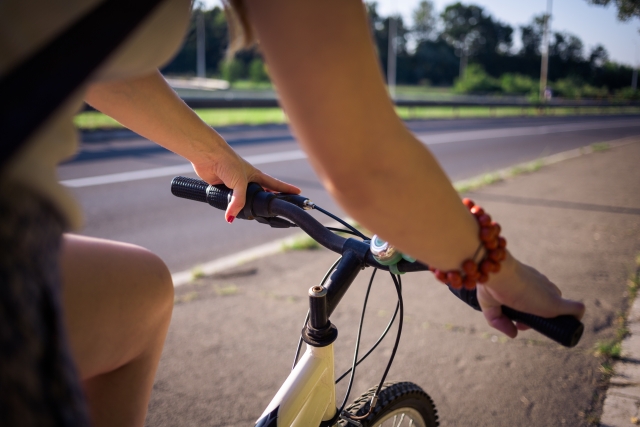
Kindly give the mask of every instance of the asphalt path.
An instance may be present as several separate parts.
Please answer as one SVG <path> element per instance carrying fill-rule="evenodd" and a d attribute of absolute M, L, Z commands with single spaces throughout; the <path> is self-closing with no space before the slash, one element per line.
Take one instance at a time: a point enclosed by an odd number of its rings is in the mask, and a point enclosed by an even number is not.
<path fill-rule="evenodd" d="M 85 235 L 112 239 L 141 245 L 160 255 L 174 272 L 191 268 L 198 264 L 291 234 L 290 230 L 276 230 L 247 221 L 236 221 L 232 226 L 225 223 L 221 212 L 203 204 L 177 199 L 169 193 L 169 182 L 174 175 L 194 176 L 184 159 L 128 131 L 123 132 L 85 134 L 78 154 L 75 158 L 59 167 L 59 178 L 77 198 L 84 211 L 86 225 L 80 232 Z M 455 181 L 541 157 L 595 143 L 640 134 L 640 116 L 584 116 L 580 117 L 554 117 L 412 121 L 407 123 L 410 130 L 431 149 L 451 179 Z M 286 125 L 225 127 L 219 130 L 228 142 L 243 156 L 267 173 L 301 187 L 304 193 L 319 205 L 337 213 L 342 213 L 324 190 Z"/>

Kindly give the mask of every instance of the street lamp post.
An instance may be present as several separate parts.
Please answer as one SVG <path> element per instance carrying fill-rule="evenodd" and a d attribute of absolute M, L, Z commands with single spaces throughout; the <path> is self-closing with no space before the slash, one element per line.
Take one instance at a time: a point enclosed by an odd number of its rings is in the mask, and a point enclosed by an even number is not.
<path fill-rule="evenodd" d="M 388 42 L 387 81 L 389 91 L 392 99 L 395 99 L 396 71 L 396 58 L 397 54 L 396 50 L 397 24 L 395 17 L 389 17 Z"/>
<path fill-rule="evenodd" d="M 205 76 L 205 32 L 204 15 L 204 11 L 201 9 L 196 12 L 197 14 L 196 21 L 197 53 L 196 51 L 197 59 L 197 77 L 204 78 Z"/>
<path fill-rule="evenodd" d="M 552 0 L 547 0 L 547 12 L 544 17 L 543 40 L 543 46 L 541 66 L 540 87 L 540 100 L 544 100 L 546 92 L 547 86 L 548 67 L 549 45 L 549 22 L 551 18 L 552 4 Z"/>

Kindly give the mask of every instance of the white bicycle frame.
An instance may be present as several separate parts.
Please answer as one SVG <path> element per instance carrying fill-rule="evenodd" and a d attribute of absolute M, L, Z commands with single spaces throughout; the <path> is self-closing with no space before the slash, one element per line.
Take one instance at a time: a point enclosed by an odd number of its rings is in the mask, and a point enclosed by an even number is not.
<path fill-rule="evenodd" d="M 305 352 L 262 415 L 260 420 L 273 414 L 278 422 L 265 424 L 265 426 L 292 427 L 314 427 L 319 426 L 321 422 L 332 419 L 336 412 L 333 343 L 323 347 L 316 347 L 308 345 Z"/>

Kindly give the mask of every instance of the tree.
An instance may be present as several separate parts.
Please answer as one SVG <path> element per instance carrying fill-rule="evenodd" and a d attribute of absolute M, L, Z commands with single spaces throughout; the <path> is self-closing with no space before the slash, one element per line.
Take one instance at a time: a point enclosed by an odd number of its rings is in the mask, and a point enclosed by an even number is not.
<path fill-rule="evenodd" d="M 456 54 L 460 57 L 460 76 L 464 75 L 464 70 L 468 58 L 477 55 L 483 55 L 485 58 L 508 52 L 512 45 L 512 38 L 513 28 L 494 20 L 490 15 L 486 14 L 483 8 L 473 5 L 466 6 L 458 2 L 445 8 L 441 15 L 444 26 L 442 37 L 456 50 Z"/>
<path fill-rule="evenodd" d="M 544 27 L 544 21 L 545 15 L 543 14 L 534 17 L 529 25 L 521 26 L 521 36 L 522 46 L 520 54 L 524 56 L 540 56 L 541 52 L 540 48 L 542 43 Z"/>
<path fill-rule="evenodd" d="M 250 63 L 249 70 L 249 77 L 252 82 L 269 82 L 269 77 L 266 71 L 264 62 L 261 59 L 257 58 Z"/>
<path fill-rule="evenodd" d="M 553 40 L 549 47 L 550 51 L 549 52 L 550 56 L 554 56 L 559 58 L 565 62 L 581 62 L 583 59 L 583 43 L 577 36 L 563 32 L 555 32 L 553 35 Z"/>
<path fill-rule="evenodd" d="M 413 20 L 413 25 L 412 30 L 413 36 L 417 43 L 424 41 L 433 39 L 436 31 L 436 17 L 434 13 L 435 12 L 433 2 L 430 0 L 422 0 L 415 9 L 412 14 Z"/>
<path fill-rule="evenodd" d="M 608 53 L 605 48 L 601 45 L 596 45 L 592 50 L 589 56 L 589 62 L 593 68 L 600 68 L 604 66 L 608 61 Z"/>
<path fill-rule="evenodd" d="M 640 17 L 640 0 L 613 0 L 618 10 L 618 19 L 622 21 L 626 21 L 634 17 Z M 608 6 L 611 2 L 611 0 L 586 0 L 591 4 L 602 6 Z"/>

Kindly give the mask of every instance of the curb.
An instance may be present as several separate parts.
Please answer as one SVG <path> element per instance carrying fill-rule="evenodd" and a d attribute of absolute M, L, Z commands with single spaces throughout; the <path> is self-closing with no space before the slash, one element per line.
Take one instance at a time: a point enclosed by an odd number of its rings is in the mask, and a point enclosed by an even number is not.
<path fill-rule="evenodd" d="M 201 274 L 212 275 L 238 266 L 249 261 L 276 254 L 282 251 L 283 246 L 307 234 L 303 233 L 298 234 L 264 244 L 198 265 L 191 269 L 172 274 L 173 283 L 175 287 L 190 283 L 193 279 L 193 271 L 197 269 Z M 483 174 L 473 178 L 456 182 L 452 185 L 459 191 L 464 187 L 468 191 L 489 184 L 512 177 L 521 173 L 531 172 L 548 165 L 575 158 L 598 151 L 592 145 L 555 154 L 533 161 L 523 163 L 488 174 Z M 607 146 L 611 148 L 627 145 L 637 141 L 638 137 L 628 137 L 606 142 Z M 640 333 L 640 305 L 638 311 L 639 324 L 638 330 Z M 352 219 L 348 218 L 347 221 L 351 223 Z M 640 367 L 638 371 L 640 381 Z M 640 397 L 640 388 L 638 394 Z"/>
<path fill-rule="evenodd" d="M 600 419 L 600 427 L 618 427 L 640 425 L 640 298 L 636 298 L 631 305 L 626 323 L 628 334 L 621 342 L 621 359 L 613 365 L 614 374 L 610 379 L 603 406 L 602 415 Z"/>

